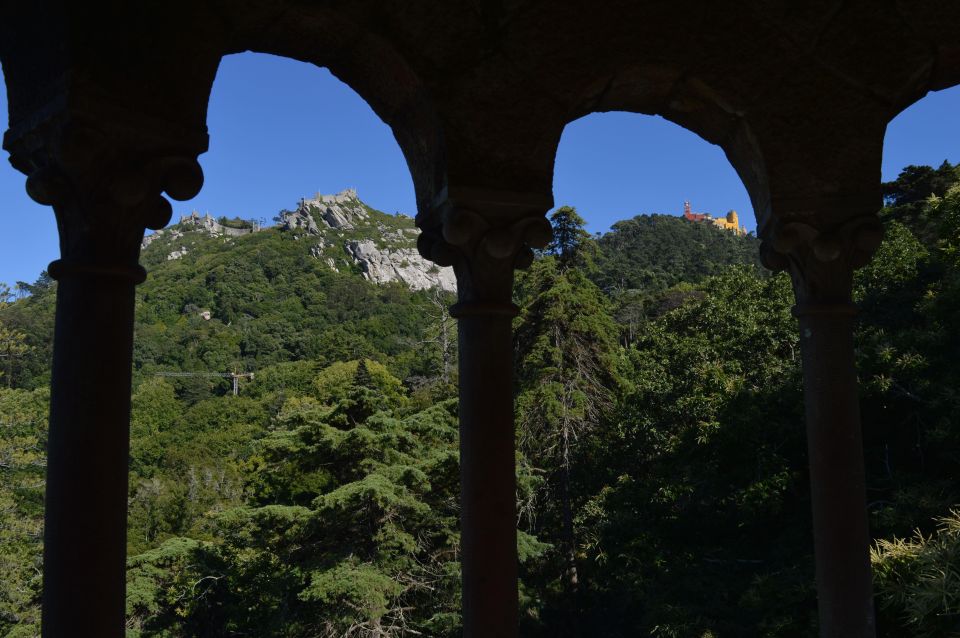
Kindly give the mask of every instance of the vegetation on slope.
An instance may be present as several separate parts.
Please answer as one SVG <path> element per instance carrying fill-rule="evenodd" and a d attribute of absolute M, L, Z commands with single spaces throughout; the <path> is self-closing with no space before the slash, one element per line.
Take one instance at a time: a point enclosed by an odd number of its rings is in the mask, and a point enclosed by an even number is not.
<path fill-rule="evenodd" d="M 191 235 L 186 256 L 167 262 L 168 245 L 144 255 L 152 276 L 138 291 L 129 519 L 128 628 L 129 636 L 455 636 L 459 633 L 458 484 L 455 383 L 442 297 L 397 286 L 374 286 L 351 272 L 330 270 L 295 233 L 268 230 L 232 240 Z M 789 280 L 758 272 L 754 240 L 681 220 L 635 217 L 598 240 L 585 233 L 575 211 L 560 208 L 553 216 L 558 238 L 517 282 L 517 410 L 523 636 L 813 637 L 817 631 L 799 357 Z M 949 164 L 936 169 L 911 167 L 885 188 L 887 236 L 872 264 L 856 275 L 856 297 L 862 309 L 857 350 L 880 634 L 888 637 L 949 635 L 960 630 L 956 616 L 960 456 L 957 316 L 960 306 L 960 173 Z M 55 284 L 42 276 L 25 297 L 0 308 L 1 335 L 20 350 L 0 383 L 0 449 L 0 636 L 37 636 L 47 371 Z M 234 397 L 227 382 L 206 377 L 157 377 L 168 371 L 255 371 Z"/>
<path fill-rule="evenodd" d="M 739 236 L 731 232 L 718 232 L 717 228 L 707 223 L 692 223 L 681 217 L 656 214 L 642 215 L 614 223 L 611 231 L 598 238 L 599 251 L 598 270 L 594 276 L 596 283 L 605 291 L 641 290 L 647 293 L 656 293 L 683 282 L 695 284 L 707 277 L 719 274 L 732 264 L 751 264 L 759 271 L 759 241 L 753 235 Z"/>

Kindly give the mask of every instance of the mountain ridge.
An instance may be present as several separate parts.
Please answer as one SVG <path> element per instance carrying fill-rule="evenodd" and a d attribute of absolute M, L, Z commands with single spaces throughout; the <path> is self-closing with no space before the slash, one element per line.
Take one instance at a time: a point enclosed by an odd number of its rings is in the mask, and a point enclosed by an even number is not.
<path fill-rule="evenodd" d="M 416 249 L 416 239 L 419 233 L 412 217 L 400 214 L 390 215 L 372 208 L 360 199 L 355 189 L 346 189 L 332 195 L 317 194 L 311 198 L 301 198 L 293 210 L 282 209 L 275 218 L 276 226 L 264 226 L 253 220 L 215 218 L 208 213 L 202 216 L 196 211 L 180 217 L 179 222 L 145 237 L 141 245 L 145 261 L 157 264 L 156 252 L 165 253 L 165 261 L 181 259 L 197 246 L 193 236 L 198 233 L 227 241 L 262 232 L 292 233 L 293 238 L 303 241 L 310 256 L 323 262 L 334 272 L 349 271 L 356 267 L 360 275 L 373 283 L 382 284 L 398 281 L 415 291 L 436 288 L 448 292 L 456 292 L 456 281 L 452 268 L 442 268 L 424 259 Z"/>

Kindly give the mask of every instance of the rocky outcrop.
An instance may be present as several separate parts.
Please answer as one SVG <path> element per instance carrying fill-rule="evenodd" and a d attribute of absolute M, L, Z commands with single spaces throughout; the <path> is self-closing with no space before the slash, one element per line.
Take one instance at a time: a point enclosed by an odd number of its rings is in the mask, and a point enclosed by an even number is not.
<path fill-rule="evenodd" d="M 301 205 L 311 210 L 318 210 L 323 221 L 331 228 L 348 230 L 355 228 L 358 223 L 369 219 L 369 215 L 359 198 L 356 190 L 351 188 L 332 195 L 323 195 L 318 192 L 314 198 L 302 200 Z"/>
<path fill-rule="evenodd" d="M 456 291 L 456 282 L 452 269 L 439 267 L 423 259 L 415 247 L 418 230 L 414 227 L 412 218 L 403 215 L 400 228 L 381 213 L 372 212 L 361 202 L 355 189 L 348 189 L 333 195 L 316 194 L 313 198 L 301 199 L 296 211 L 284 211 L 279 218 L 281 225 L 288 229 L 305 228 L 308 233 L 323 236 L 324 240 L 310 248 L 311 255 L 324 261 L 335 271 L 337 261 L 325 249 L 342 244 L 348 258 L 359 266 L 364 277 L 375 283 L 401 282 L 414 290 L 438 288 L 448 291 Z M 351 239 L 343 243 L 333 238 L 342 236 L 347 231 L 354 231 L 347 236 L 364 235 L 370 239 Z"/>
<path fill-rule="evenodd" d="M 349 272 L 351 264 L 356 264 L 365 278 L 374 283 L 402 282 L 413 290 L 436 288 L 456 292 L 456 281 L 452 268 L 441 268 L 421 257 L 416 247 L 419 230 L 415 227 L 413 218 L 403 215 L 390 215 L 368 208 L 359 198 L 355 189 L 348 189 L 333 195 L 321 195 L 301 199 L 295 210 L 283 210 L 275 219 L 278 223 L 276 228 L 282 231 L 294 231 L 292 238 L 302 241 L 306 253 L 338 272 Z M 236 237 L 259 231 L 261 227 L 255 222 L 246 222 L 248 228 L 234 228 L 242 224 L 222 224 L 208 214 L 193 213 L 181 217 L 179 224 L 144 237 L 141 247 L 145 249 L 160 238 L 169 238 L 151 250 L 163 250 L 167 260 L 181 259 L 195 248 L 189 238 L 189 233 L 197 232 L 215 237 Z"/>
<path fill-rule="evenodd" d="M 287 230 L 304 229 L 308 234 L 315 235 L 321 234 L 318 223 L 334 229 L 353 230 L 361 223 L 369 220 L 369 214 L 359 199 L 356 190 L 348 189 L 334 195 L 323 195 L 318 193 L 312 198 L 302 198 L 295 211 L 282 211 L 278 218 L 280 225 Z"/>
<path fill-rule="evenodd" d="M 370 239 L 360 241 L 348 241 L 345 246 L 346 252 L 360 267 L 365 278 L 376 283 L 385 283 L 393 281 L 401 281 L 413 290 L 436 288 L 452 292 L 456 292 L 456 279 L 452 268 L 441 268 L 423 258 L 415 248 L 390 248 L 381 249 Z"/>
<path fill-rule="evenodd" d="M 296 211 L 281 211 L 278 220 L 280 227 L 285 230 L 294 230 L 301 229 L 310 235 L 316 235 L 320 234 L 319 228 L 314 218 L 309 211 L 299 207 Z"/>

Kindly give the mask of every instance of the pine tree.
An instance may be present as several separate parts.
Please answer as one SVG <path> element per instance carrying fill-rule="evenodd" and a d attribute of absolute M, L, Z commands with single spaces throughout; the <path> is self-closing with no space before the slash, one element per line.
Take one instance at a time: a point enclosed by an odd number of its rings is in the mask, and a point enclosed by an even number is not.
<path fill-rule="evenodd" d="M 586 257 L 592 250 L 592 241 L 583 229 L 583 221 L 572 209 L 562 208 L 551 217 L 555 227 L 555 238 L 548 250 L 551 254 L 538 260 L 520 284 L 528 296 L 516 329 L 519 386 L 518 415 L 521 448 L 530 460 L 547 472 L 546 488 L 555 494 L 554 502 L 559 503 L 560 545 L 565 565 L 564 583 L 569 597 L 575 596 L 578 587 L 573 476 L 578 444 L 598 429 L 612 403 L 616 389 L 617 329 L 610 316 L 608 302 L 600 290 L 575 265 L 589 263 Z"/>
<path fill-rule="evenodd" d="M 568 206 L 561 206 L 550 215 L 550 219 L 553 230 L 553 239 L 546 249 L 547 253 L 556 257 L 561 270 L 566 270 L 572 267 L 592 268 L 596 245 L 592 242 L 589 234 L 584 228 L 586 221 L 577 213 L 575 208 Z"/>
<path fill-rule="evenodd" d="M 379 406 L 382 402 L 377 395 L 372 377 L 364 359 L 360 359 L 357 365 L 357 370 L 347 397 L 340 406 L 340 411 L 345 415 L 348 426 L 352 427 L 364 422 L 377 411 Z"/>

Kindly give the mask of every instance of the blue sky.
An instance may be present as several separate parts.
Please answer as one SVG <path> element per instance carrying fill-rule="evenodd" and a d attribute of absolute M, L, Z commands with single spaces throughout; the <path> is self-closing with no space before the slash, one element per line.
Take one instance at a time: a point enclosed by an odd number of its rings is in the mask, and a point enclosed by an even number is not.
<path fill-rule="evenodd" d="M 406 165 L 392 134 L 360 97 L 326 71 L 303 63 L 259 54 L 240 54 L 223 59 L 209 107 L 210 151 L 200 158 L 207 179 L 202 193 L 189 202 L 174 202 L 174 218 L 195 209 L 213 214 L 270 220 L 281 208 L 292 208 L 300 197 L 355 187 L 365 202 L 383 211 L 415 213 L 413 186 Z M 683 200 L 691 200 L 695 210 L 719 214 L 735 208 L 750 230 L 755 224 L 747 192 L 721 150 L 691 133 L 660 118 L 624 113 L 590 115 L 568 125 L 561 140 L 555 167 L 554 195 L 557 205 L 575 205 L 594 231 L 604 231 L 615 221 L 646 212 L 681 213 Z M 23 192 L 24 177 L 3 161 L 0 171 L 0 282 L 31 281 L 59 254 L 52 210 L 35 204 Z M 930 95 L 900 115 L 889 127 L 884 150 L 883 179 L 892 179 L 906 164 L 934 164 L 960 161 L 960 87 Z M 6 92 L 0 81 L 0 113 L 6 113 Z"/>

